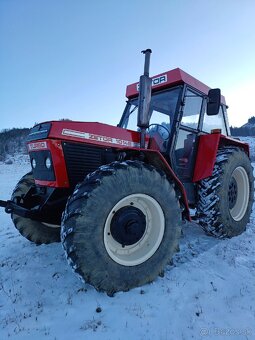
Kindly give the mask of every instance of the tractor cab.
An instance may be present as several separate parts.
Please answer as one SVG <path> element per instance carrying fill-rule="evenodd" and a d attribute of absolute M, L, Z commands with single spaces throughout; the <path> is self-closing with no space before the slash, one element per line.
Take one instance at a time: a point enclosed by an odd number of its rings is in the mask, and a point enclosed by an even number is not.
<path fill-rule="evenodd" d="M 187 192 L 190 203 L 195 200 L 192 189 L 193 183 L 196 155 L 198 147 L 199 136 L 213 133 L 216 131 L 223 135 L 230 136 L 229 124 L 227 119 L 225 98 L 221 95 L 219 101 L 220 105 L 215 112 L 208 112 L 208 102 L 212 101 L 208 96 L 214 97 L 218 89 L 212 90 L 204 84 L 182 70 L 178 68 L 152 77 L 151 98 L 149 109 L 149 126 L 146 131 L 150 138 L 147 147 L 161 152 L 184 185 Z M 128 100 L 121 119 L 119 125 L 121 127 L 132 130 L 140 130 L 137 127 L 137 118 L 139 87 L 139 83 L 135 83 L 127 86 L 126 95 Z"/>

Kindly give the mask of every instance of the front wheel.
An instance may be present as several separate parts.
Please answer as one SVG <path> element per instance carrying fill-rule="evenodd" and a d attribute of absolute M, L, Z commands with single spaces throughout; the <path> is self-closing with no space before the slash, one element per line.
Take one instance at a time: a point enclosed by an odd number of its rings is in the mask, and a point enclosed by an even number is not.
<path fill-rule="evenodd" d="M 125 266 L 134 266 L 143 263 L 151 257 L 157 250 L 163 238 L 165 229 L 165 218 L 164 213 L 159 203 L 152 197 L 146 194 L 137 193 L 126 196 L 122 199 L 112 208 L 107 217 L 104 227 L 104 242 L 105 248 L 108 254 L 115 262 Z"/>
<path fill-rule="evenodd" d="M 254 184 L 253 169 L 249 159 L 245 152 L 237 148 L 226 148 L 219 150 L 213 172 L 212 177 L 202 180 L 199 184 L 199 201 L 197 210 L 199 221 L 204 230 L 209 234 L 218 237 L 232 237 L 240 234 L 244 231 L 249 220 L 252 209 L 254 193 Z"/>
<path fill-rule="evenodd" d="M 47 244 L 55 242 L 60 242 L 60 225 L 55 225 L 49 224 L 12 214 L 11 217 L 16 228 L 20 233 L 23 236 L 30 241 L 35 243 L 38 245 L 43 244 Z M 12 201 L 18 200 L 22 202 L 23 198 L 29 190 L 34 184 L 34 178 L 31 172 L 23 176 L 17 184 L 12 194 Z"/>
<path fill-rule="evenodd" d="M 137 161 L 117 162 L 102 167 L 92 174 L 87 176 L 84 182 L 78 185 L 67 203 L 66 210 L 63 216 L 61 233 L 63 245 L 70 263 L 76 272 L 88 283 L 92 284 L 97 290 L 106 292 L 110 295 L 117 291 L 125 291 L 152 281 L 163 272 L 165 266 L 171 259 L 178 247 L 181 219 L 181 211 L 173 184 L 169 182 L 165 175 L 159 172 L 153 167 Z"/>

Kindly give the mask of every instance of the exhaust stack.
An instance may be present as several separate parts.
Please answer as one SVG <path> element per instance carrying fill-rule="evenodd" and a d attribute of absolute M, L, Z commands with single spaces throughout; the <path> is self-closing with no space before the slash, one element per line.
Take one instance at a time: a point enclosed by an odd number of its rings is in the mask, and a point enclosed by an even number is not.
<path fill-rule="evenodd" d="M 140 146 L 141 148 L 145 148 L 145 140 L 146 130 L 149 126 L 149 122 L 150 118 L 149 115 L 149 111 L 151 99 L 151 94 L 152 80 L 149 76 L 150 58 L 151 53 L 152 53 L 151 49 L 147 49 L 142 51 L 143 54 L 145 54 L 144 73 L 140 78 L 139 85 L 138 113 L 137 126 L 141 129 Z"/>

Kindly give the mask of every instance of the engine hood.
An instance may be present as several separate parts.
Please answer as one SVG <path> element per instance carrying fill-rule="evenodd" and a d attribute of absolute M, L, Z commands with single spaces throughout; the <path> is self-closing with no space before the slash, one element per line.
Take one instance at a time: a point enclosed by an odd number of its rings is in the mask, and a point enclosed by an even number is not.
<path fill-rule="evenodd" d="M 140 134 L 139 132 L 125 129 L 118 127 L 96 122 L 86 122 L 64 121 L 51 121 L 38 124 L 31 129 L 27 139 L 27 142 L 46 139 L 53 139 L 87 143 L 111 147 L 128 148 L 130 147 L 139 148 Z"/>

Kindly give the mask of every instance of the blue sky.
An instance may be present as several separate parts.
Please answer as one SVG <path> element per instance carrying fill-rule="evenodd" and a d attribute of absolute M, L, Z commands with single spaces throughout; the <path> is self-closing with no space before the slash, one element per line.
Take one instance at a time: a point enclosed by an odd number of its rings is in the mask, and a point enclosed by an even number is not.
<path fill-rule="evenodd" d="M 178 66 L 211 87 L 220 87 L 229 106 L 229 118 L 232 125 L 238 126 L 246 122 L 251 115 L 255 115 L 254 95 L 255 85 L 255 1 L 250 0 L 102 0 L 0 0 L 0 129 L 16 127 L 31 127 L 36 122 L 65 118 L 84 121 L 98 121 L 117 125 L 125 104 L 125 90 L 127 84 L 137 81 L 143 70 L 143 57 L 140 53 L 141 49 L 150 48 L 154 51 L 151 58 L 151 75 L 164 72 Z"/>

